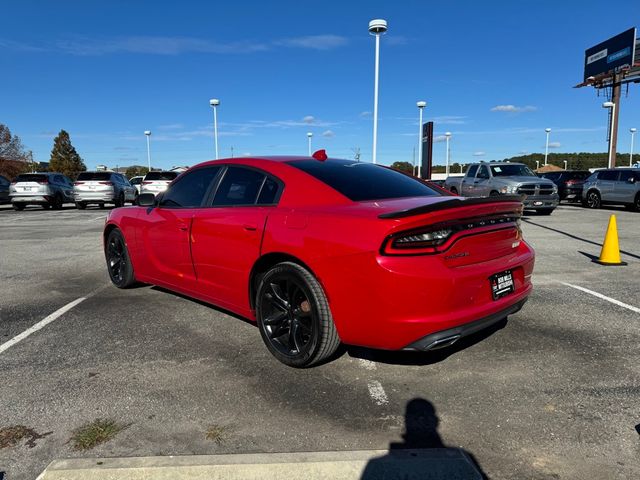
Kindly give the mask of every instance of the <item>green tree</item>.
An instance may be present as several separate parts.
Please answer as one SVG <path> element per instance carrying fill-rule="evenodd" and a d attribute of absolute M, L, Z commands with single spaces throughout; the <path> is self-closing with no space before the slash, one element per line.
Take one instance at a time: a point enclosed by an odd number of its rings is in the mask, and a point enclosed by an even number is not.
<path fill-rule="evenodd" d="M 391 169 L 392 168 L 403 172 L 409 174 L 413 174 L 413 170 L 414 170 L 413 166 L 410 162 L 402 161 L 397 161 L 390 165 Z"/>
<path fill-rule="evenodd" d="M 147 174 L 148 173 L 148 169 L 149 168 L 136 165 L 127 168 L 125 175 L 129 178 L 131 178 L 137 176 L 143 176 Z"/>
<path fill-rule="evenodd" d="M 17 135 L 13 135 L 8 127 L 4 124 L 0 124 L 0 174 L 5 176 L 10 179 L 21 173 L 28 172 L 35 168 L 32 157 L 32 153 L 24 148 L 20 139 Z"/>
<path fill-rule="evenodd" d="M 54 143 L 49 164 L 49 170 L 55 172 L 60 172 L 70 177 L 75 178 L 81 171 L 86 171 L 86 167 L 82 159 L 76 151 L 71 142 L 68 132 L 62 129 L 54 140 Z"/>

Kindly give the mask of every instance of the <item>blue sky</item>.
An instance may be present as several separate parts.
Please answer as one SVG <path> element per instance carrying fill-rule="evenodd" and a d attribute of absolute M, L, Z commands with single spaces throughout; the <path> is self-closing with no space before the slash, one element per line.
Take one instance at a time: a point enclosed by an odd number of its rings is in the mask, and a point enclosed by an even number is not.
<path fill-rule="evenodd" d="M 584 49 L 640 23 L 640 1 L 617 1 L 609 16 L 600 1 L 459 1 L 275 2 L 117 1 L 10 2 L 3 7 L 3 27 L 0 33 L 0 61 L 3 69 L 0 92 L 0 122 L 6 123 L 40 161 L 48 161 L 54 134 L 65 128 L 90 169 L 101 163 L 111 165 L 147 164 L 144 130 L 151 129 L 153 166 L 191 165 L 213 157 L 212 112 L 208 104 L 210 97 L 222 100 L 218 111 L 221 157 L 248 154 L 307 154 L 306 131 L 314 132 L 313 148 L 326 148 L 330 156 L 352 158 L 354 149 L 359 147 L 364 161 L 371 159 L 374 39 L 366 33 L 369 19 L 386 18 L 390 29 L 381 42 L 381 55 L 378 156 L 380 162 L 410 161 L 417 141 L 417 100 L 426 100 L 425 120 L 435 120 L 436 135 L 452 132 L 451 161 L 490 160 L 544 150 L 544 128 L 551 127 L 551 152 L 606 151 L 606 112 L 594 90 L 570 88 L 582 79 Z M 629 151 L 629 127 L 640 127 L 640 86 L 632 85 L 621 106 L 619 151 Z M 435 163 L 444 163 L 444 142 L 434 144 Z"/>

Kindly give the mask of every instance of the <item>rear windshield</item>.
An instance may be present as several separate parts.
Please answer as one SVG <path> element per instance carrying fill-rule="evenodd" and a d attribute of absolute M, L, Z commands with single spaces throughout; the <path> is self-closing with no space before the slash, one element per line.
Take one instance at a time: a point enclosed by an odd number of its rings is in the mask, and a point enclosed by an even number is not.
<path fill-rule="evenodd" d="M 329 160 L 324 162 L 315 160 L 295 160 L 288 163 L 323 182 L 353 201 L 363 201 L 420 196 L 438 196 L 440 193 L 414 178 L 394 170 L 367 163 L 362 163 L 344 160 Z"/>
<path fill-rule="evenodd" d="M 47 181 L 47 175 L 39 174 L 21 174 L 16 177 L 14 181 L 17 182 L 38 182 Z"/>
<path fill-rule="evenodd" d="M 505 176 L 536 176 L 526 165 L 510 164 L 504 164 L 500 165 L 490 166 L 494 177 Z"/>
<path fill-rule="evenodd" d="M 585 172 L 582 171 L 578 172 L 567 172 L 565 179 L 576 179 L 580 180 L 585 179 L 591 175 L 591 173 L 587 171 Z"/>
<path fill-rule="evenodd" d="M 144 181 L 155 180 L 160 180 L 171 181 L 177 177 L 179 173 L 175 172 L 149 172 L 145 177 Z"/>
<path fill-rule="evenodd" d="M 107 172 L 84 172 L 80 173 L 77 179 L 79 181 L 106 181 L 110 180 L 111 173 Z"/>

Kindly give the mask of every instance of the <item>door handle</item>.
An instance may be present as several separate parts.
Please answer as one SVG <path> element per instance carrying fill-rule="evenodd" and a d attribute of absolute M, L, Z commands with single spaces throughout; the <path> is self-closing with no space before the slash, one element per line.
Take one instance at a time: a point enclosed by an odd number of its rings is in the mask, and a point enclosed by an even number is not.
<path fill-rule="evenodd" d="M 243 227 L 246 231 L 256 231 L 257 229 L 257 225 L 251 224 L 244 224 Z"/>
<path fill-rule="evenodd" d="M 181 223 L 178 227 L 179 230 L 182 231 L 187 231 L 188 229 L 188 225 L 182 224 Z"/>

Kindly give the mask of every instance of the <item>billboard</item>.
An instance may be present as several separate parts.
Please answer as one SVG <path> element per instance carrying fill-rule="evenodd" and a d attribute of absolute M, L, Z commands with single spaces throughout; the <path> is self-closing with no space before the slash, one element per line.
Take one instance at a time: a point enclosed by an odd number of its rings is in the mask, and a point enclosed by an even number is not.
<path fill-rule="evenodd" d="M 585 82 L 590 77 L 606 73 L 627 66 L 632 66 L 635 56 L 636 34 L 636 28 L 632 28 L 628 30 L 586 50 L 585 52 L 584 77 Z"/>

